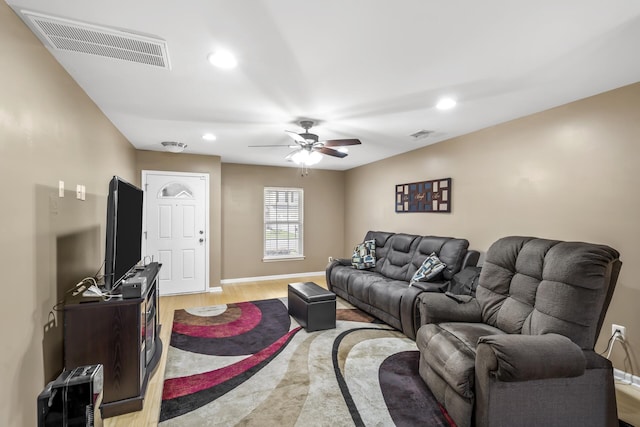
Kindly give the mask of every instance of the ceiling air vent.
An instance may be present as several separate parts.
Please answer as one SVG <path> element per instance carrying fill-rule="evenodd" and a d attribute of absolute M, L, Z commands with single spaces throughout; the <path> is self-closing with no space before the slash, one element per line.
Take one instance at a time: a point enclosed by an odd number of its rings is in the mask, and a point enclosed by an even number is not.
<path fill-rule="evenodd" d="M 51 47 L 55 49 L 83 53 L 170 69 L 169 59 L 165 40 L 140 35 L 106 27 L 46 15 L 21 9 L 23 16 L 34 32 L 49 43 Z"/>
<path fill-rule="evenodd" d="M 434 133 L 434 131 L 430 130 L 421 130 L 409 135 L 413 138 L 417 140 L 424 139 L 428 137 Z"/>

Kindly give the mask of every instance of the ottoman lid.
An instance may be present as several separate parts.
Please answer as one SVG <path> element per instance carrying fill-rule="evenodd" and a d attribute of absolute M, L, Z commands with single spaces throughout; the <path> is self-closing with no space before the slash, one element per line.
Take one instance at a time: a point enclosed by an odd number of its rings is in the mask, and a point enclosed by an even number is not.
<path fill-rule="evenodd" d="M 289 284 L 289 290 L 290 290 L 299 296 L 299 297 L 308 302 L 314 302 L 335 300 L 336 295 L 332 292 L 325 289 L 313 282 L 300 282 Z"/>

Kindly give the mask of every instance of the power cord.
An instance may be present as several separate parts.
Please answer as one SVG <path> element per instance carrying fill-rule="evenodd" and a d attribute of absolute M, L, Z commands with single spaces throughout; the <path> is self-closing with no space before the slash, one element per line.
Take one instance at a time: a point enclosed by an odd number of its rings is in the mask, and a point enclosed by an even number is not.
<path fill-rule="evenodd" d="M 609 359 L 613 350 L 615 343 L 619 342 L 622 348 L 625 353 L 624 366 L 624 370 L 627 371 L 627 362 L 629 362 L 629 368 L 631 372 L 632 377 L 634 376 L 634 372 L 629 353 L 628 348 L 627 342 L 622 333 L 619 329 L 616 329 L 609 339 L 606 349 L 601 353 L 598 354 L 602 355 L 607 351 L 606 358 Z M 624 384 L 632 384 L 632 380 L 619 379 L 617 380 Z"/>
<path fill-rule="evenodd" d="M 65 299 L 68 294 L 77 295 L 80 288 L 85 287 L 82 291 L 87 288 L 85 282 L 89 281 L 98 289 L 97 283 L 103 279 L 104 275 L 100 276 L 99 273 L 103 268 L 105 264 L 106 260 L 102 260 L 104 261 L 96 272 L 93 277 L 86 277 L 81 280 L 74 286 L 70 289 L 65 292 L 65 296 L 60 300 L 55 303 L 52 308 L 52 313 L 54 313 L 54 319 L 55 317 L 55 312 L 61 311 L 61 307 L 64 307 Z M 106 300 L 109 300 L 114 296 L 109 293 L 103 293 L 102 297 Z"/>
<path fill-rule="evenodd" d="M 626 344 L 624 339 L 620 331 L 616 330 L 612 336 L 610 340 L 611 344 L 608 347 L 609 349 L 606 357 L 608 360 L 610 356 L 616 341 L 620 341 L 621 345 L 625 345 Z"/>

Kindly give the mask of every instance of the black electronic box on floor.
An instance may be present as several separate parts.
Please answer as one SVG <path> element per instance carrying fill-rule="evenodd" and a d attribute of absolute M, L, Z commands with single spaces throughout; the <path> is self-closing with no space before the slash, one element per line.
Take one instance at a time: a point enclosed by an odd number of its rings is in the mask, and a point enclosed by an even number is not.
<path fill-rule="evenodd" d="M 69 426 L 92 426 L 99 427 L 103 426 L 100 410 L 103 393 L 103 368 L 101 364 L 78 367 L 72 370 L 63 371 L 57 379 L 49 383 L 38 397 L 37 405 L 38 409 L 38 427 Z"/>

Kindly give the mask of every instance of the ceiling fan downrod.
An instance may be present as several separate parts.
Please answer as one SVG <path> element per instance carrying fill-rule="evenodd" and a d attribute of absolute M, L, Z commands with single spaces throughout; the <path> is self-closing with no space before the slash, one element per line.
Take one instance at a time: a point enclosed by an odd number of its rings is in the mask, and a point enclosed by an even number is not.
<path fill-rule="evenodd" d="M 301 126 L 307 133 L 309 129 L 315 125 L 314 121 L 308 120 L 301 120 L 299 123 L 300 127 Z"/>
<path fill-rule="evenodd" d="M 308 120 L 301 120 L 299 123 L 301 127 L 305 130 L 305 132 L 300 134 L 298 134 L 308 142 L 308 143 L 312 145 L 318 142 L 319 138 L 318 135 L 310 133 L 309 130 L 315 123 L 314 121 Z"/>

